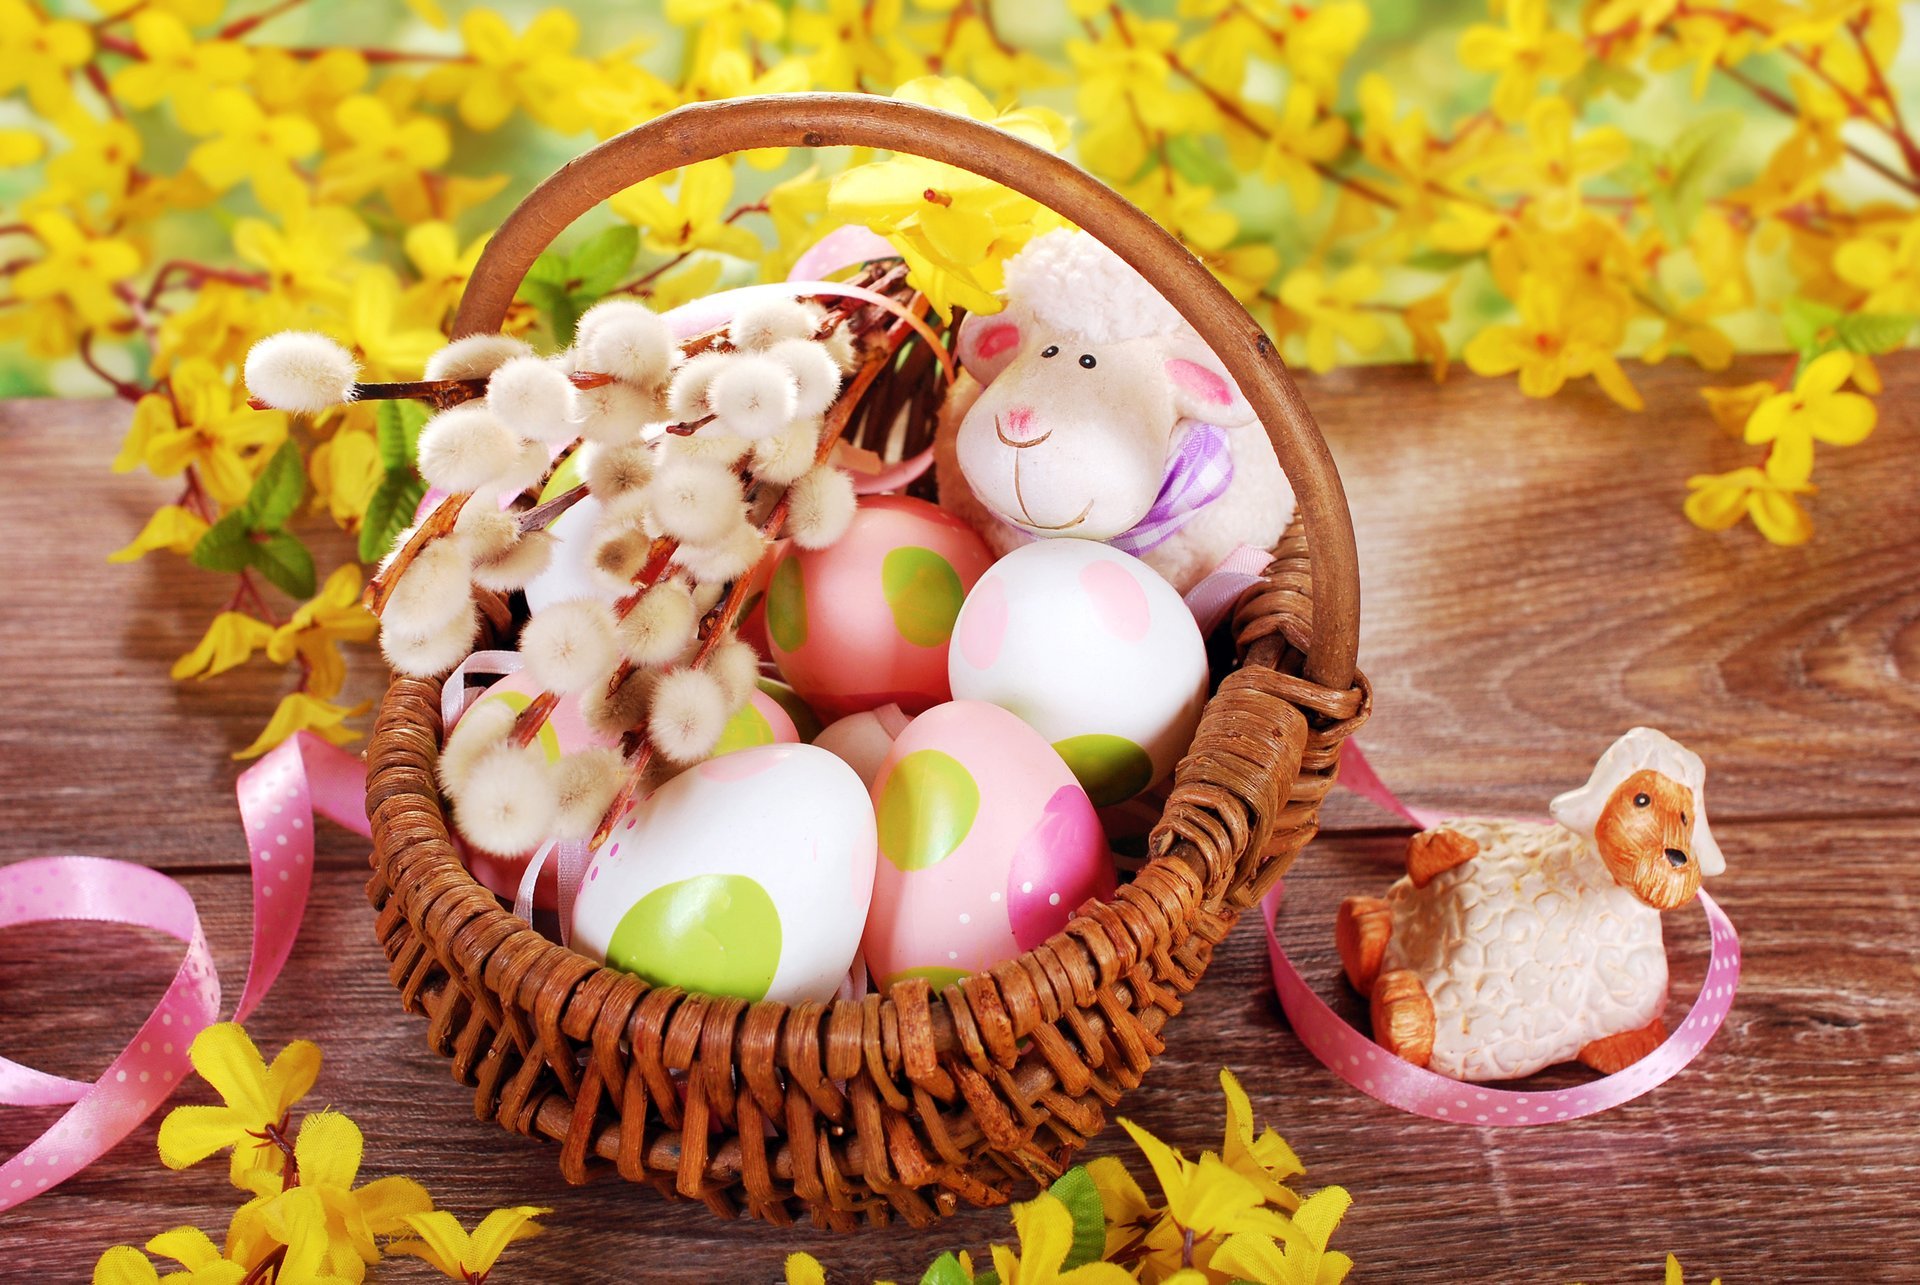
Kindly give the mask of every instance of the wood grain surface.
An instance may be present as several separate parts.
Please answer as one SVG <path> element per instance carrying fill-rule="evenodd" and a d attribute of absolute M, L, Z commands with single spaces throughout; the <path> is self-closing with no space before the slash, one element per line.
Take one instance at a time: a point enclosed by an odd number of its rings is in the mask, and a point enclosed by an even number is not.
<path fill-rule="evenodd" d="M 1743 933 L 1747 968 L 1732 1019 L 1700 1061 L 1654 1094 L 1592 1120 L 1526 1131 L 1476 1130 L 1416 1120 L 1355 1094 L 1302 1051 L 1277 1010 L 1257 923 L 1243 923 L 1170 1033 L 1168 1051 L 1122 1111 L 1191 1151 L 1218 1143 L 1217 1068 L 1229 1065 L 1309 1167 L 1305 1185 L 1345 1184 L 1356 1200 L 1337 1238 L 1364 1281 L 1656 1282 L 1669 1249 L 1702 1281 L 1914 1280 L 1920 1273 L 1912 1147 L 1920 1125 L 1920 719 L 1919 359 L 1889 360 L 1880 429 L 1863 446 L 1822 456 L 1813 545 L 1775 550 L 1746 530 L 1714 538 L 1688 528 L 1677 510 L 1685 475 L 1744 463 L 1749 450 L 1707 425 L 1695 370 L 1634 368 L 1650 410 L 1632 417 L 1580 389 L 1546 404 L 1522 399 L 1509 384 L 1463 379 L 1437 387 L 1414 369 L 1354 369 L 1304 383 L 1332 443 L 1356 513 L 1363 572 L 1363 663 L 1377 686 L 1377 716 L 1362 738 L 1380 771 L 1412 802 L 1461 811 L 1537 811 L 1628 724 L 1663 726 L 1708 759 L 1710 811 L 1730 867 L 1713 889 Z M 76 850 L 146 861 L 177 873 L 196 897 L 230 994 L 243 976 L 249 911 L 228 753 L 252 739 L 284 680 L 264 664 L 200 685 L 166 678 L 225 595 L 221 581 L 162 554 L 128 569 L 103 563 L 167 494 L 163 483 L 106 471 L 127 415 L 113 404 L 0 404 L 0 459 L 7 471 L 8 606 L 0 615 L 0 860 Z M 926 1232 L 895 1227 L 842 1238 L 716 1220 L 605 1177 L 581 1190 L 564 1186 L 552 1151 L 481 1122 L 388 986 L 364 901 L 364 842 L 324 826 L 313 907 L 280 986 L 250 1025 L 264 1046 L 313 1037 L 328 1057 L 314 1100 L 348 1110 L 369 1135 L 365 1174 L 414 1173 L 467 1217 L 508 1201 L 553 1204 L 553 1234 L 514 1249 L 500 1281 L 775 1281 L 785 1250 L 811 1249 L 840 1281 L 913 1276 L 942 1247 L 981 1247 L 1008 1234 L 1004 1211 L 968 1212 Z M 178 947 L 155 934 L 79 928 L 0 931 L 0 1052 L 53 1072 L 90 1076 L 116 1051 L 172 974 Z M 152 1151 L 158 1115 L 94 1169 L 0 1219 L 0 1279 L 83 1281 L 102 1248 L 191 1220 L 217 1232 L 233 1206 L 221 1166 L 165 1172 Z M 1388 817 L 1342 795 L 1290 881 L 1282 934 L 1310 979 L 1353 1016 L 1330 943 L 1339 897 L 1385 886 L 1402 845 Z M 1700 917 L 1691 907 L 1668 918 L 1677 1004 L 1687 1003 L 1705 961 Z M 48 1112 L 0 1111 L 0 1154 L 37 1134 Z M 363 653 L 349 692 L 371 698 L 382 677 Z M 1717 383 L 1770 375 L 1778 361 L 1749 358 Z M 428 1280 L 421 1265 L 396 1260 L 378 1279 Z M 317 538 L 323 574 L 346 546 Z M 1128 1153 L 1110 1127 L 1092 1153 Z"/>

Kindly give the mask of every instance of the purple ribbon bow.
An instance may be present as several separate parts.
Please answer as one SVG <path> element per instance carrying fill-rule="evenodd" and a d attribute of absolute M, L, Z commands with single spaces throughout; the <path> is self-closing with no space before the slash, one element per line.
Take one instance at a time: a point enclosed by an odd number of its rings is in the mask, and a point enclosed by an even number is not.
<path fill-rule="evenodd" d="M 1221 497 L 1230 486 L 1234 471 L 1227 432 L 1219 426 L 1195 420 L 1183 420 L 1169 454 L 1161 488 L 1147 514 L 1137 524 L 1106 542 L 1113 547 L 1138 557 L 1166 542 L 1202 508 Z"/>

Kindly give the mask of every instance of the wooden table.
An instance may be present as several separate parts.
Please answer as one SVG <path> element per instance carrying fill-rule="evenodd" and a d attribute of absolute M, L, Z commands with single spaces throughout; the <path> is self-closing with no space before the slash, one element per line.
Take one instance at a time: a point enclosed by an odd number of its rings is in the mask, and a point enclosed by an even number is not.
<path fill-rule="evenodd" d="M 1357 1280 L 1655 1282 L 1670 1249 L 1698 1280 L 1914 1279 L 1920 1272 L 1912 1151 L 1920 1134 L 1920 723 L 1920 359 L 1888 359 L 1880 429 L 1862 447 L 1822 453 L 1815 542 L 1776 550 L 1748 530 L 1710 537 L 1680 517 L 1683 478 L 1744 463 L 1751 453 L 1706 422 L 1698 372 L 1676 365 L 1634 371 L 1650 409 L 1628 416 L 1583 387 L 1547 403 L 1523 400 L 1509 381 L 1432 383 L 1415 369 L 1356 369 L 1306 382 L 1353 496 L 1366 590 L 1363 661 L 1378 689 L 1377 715 L 1363 738 L 1384 776 L 1412 802 L 1457 810 L 1538 811 L 1628 725 L 1660 725 L 1703 754 L 1709 765 L 1711 814 L 1730 867 L 1713 888 L 1744 935 L 1747 967 L 1733 1017 L 1702 1058 L 1655 1094 L 1588 1121 L 1522 1131 L 1460 1128 L 1405 1116 L 1353 1092 L 1303 1052 L 1277 1011 L 1257 922 L 1242 922 L 1125 1112 L 1190 1152 L 1218 1143 L 1217 1067 L 1228 1065 L 1308 1164 L 1308 1185 L 1345 1184 L 1356 1200 L 1335 1242 L 1358 1260 Z M 127 415 L 115 404 L 41 403 L 0 405 L 0 460 L 6 468 L 7 609 L 1 614 L 0 853 L 8 859 L 75 850 L 141 860 L 175 873 L 198 900 L 231 1001 L 244 971 L 250 904 L 227 754 L 252 739 L 284 682 L 264 664 L 207 684 L 172 684 L 165 673 L 220 605 L 224 582 L 165 555 L 125 569 L 103 562 L 165 495 L 164 483 L 106 470 Z M 463 1216 L 515 1201 L 553 1205 L 552 1234 L 514 1250 L 498 1280 L 773 1281 L 786 1249 L 811 1249 L 840 1281 L 916 1275 L 940 1247 L 982 1247 L 1010 1231 L 1005 1212 L 970 1212 L 927 1232 L 896 1228 L 845 1238 L 717 1220 L 606 1178 L 583 1190 L 562 1184 L 552 1151 L 480 1122 L 388 985 L 363 897 L 364 843 L 325 826 L 311 913 L 279 988 L 250 1025 L 264 1047 L 315 1038 L 328 1058 L 314 1101 L 343 1108 L 367 1130 L 366 1175 L 413 1173 Z M 177 946 L 156 936 L 87 929 L 0 933 L 0 1029 L 6 1054 L 55 1072 L 92 1077 L 129 1035 L 176 966 Z M 0 1219 L 0 1277 L 80 1281 L 103 1248 L 189 1221 L 219 1233 L 234 1202 L 219 1163 L 177 1175 L 156 1163 L 156 1116 L 94 1169 Z M 1291 881 L 1283 934 L 1324 994 L 1342 995 L 1330 939 L 1333 907 L 1346 892 L 1383 887 L 1395 870 L 1402 833 L 1365 805 L 1341 796 Z M 1693 908 L 1670 917 L 1679 1004 L 1701 973 L 1703 923 Z M 46 1112 L 0 1112 L 0 1150 L 8 1154 L 45 1125 Z M 1778 360 L 1749 359 L 1717 383 L 1769 376 Z M 378 662 L 356 658 L 354 692 L 378 692 Z M 401 1260 L 382 1279 L 426 1279 L 425 1268 Z M 1129 1152 L 1110 1127 L 1093 1152 Z"/>

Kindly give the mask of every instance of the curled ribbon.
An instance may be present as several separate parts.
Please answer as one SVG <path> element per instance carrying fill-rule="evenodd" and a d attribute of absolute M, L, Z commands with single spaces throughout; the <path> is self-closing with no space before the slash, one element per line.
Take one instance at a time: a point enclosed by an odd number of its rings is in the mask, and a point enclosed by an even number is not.
<path fill-rule="evenodd" d="M 1490 1088 L 1449 1078 L 1398 1058 L 1348 1024 L 1308 985 L 1281 947 L 1273 924 L 1284 893 L 1278 885 L 1261 904 L 1275 988 L 1288 1021 L 1307 1050 L 1353 1087 L 1400 1110 L 1431 1119 L 1480 1126 L 1506 1127 L 1550 1124 L 1591 1115 L 1637 1098 L 1673 1077 L 1697 1056 L 1728 1017 L 1739 980 L 1741 952 L 1738 936 L 1728 916 L 1703 889 L 1698 895 L 1708 926 L 1712 945 L 1706 979 L 1688 1014 L 1658 1048 L 1620 1072 L 1571 1088 L 1527 1092 Z M 1407 806 L 1384 785 L 1355 743 L 1343 746 L 1340 781 L 1350 789 L 1425 829 L 1437 824 L 1446 814 Z"/>
<path fill-rule="evenodd" d="M 50 1127 L 0 1167 L 0 1210 L 11 1208 L 80 1172 L 134 1130 L 172 1093 L 189 1068 L 187 1050 L 196 1034 L 217 1019 L 222 990 L 192 897 L 180 883 L 160 871 L 130 862 L 70 855 L 31 859 L 0 867 L 0 927 L 55 921 L 116 923 L 162 931 L 186 944 L 185 956 L 163 997 L 125 1048 L 93 1084 L 50 1075 L 0 1057 L 0 1105 L 41 1107 L 73 1104 Z M 236 790 L 250 857 L 255 923 L 248 971 L 233 1017 L 244 1021 L 269 991 L 291 951 L 310 891 L 316 813 L 367 836 L 363 764 L 360 759 L 303 730 L 240 776 Z"/>

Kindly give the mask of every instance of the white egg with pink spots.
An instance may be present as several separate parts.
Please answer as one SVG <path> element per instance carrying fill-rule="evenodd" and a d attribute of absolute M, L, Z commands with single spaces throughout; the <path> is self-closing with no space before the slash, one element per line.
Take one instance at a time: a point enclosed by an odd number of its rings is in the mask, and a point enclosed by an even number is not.
<path fill-rule="evenodd" d="M 1009 710 L 1040 733 L 1060 753 L 1097 807 L 1121 803 L 1166 779 L 1190 745 L 1209 691 L 1205 641 L 1179 593 L 1144 561 L 1095 541 L 1059 538 L 1034 541 L 997 561 L 971 590 L 956 621 L 948 674 L 955 700 L 985 701 Z"/>

